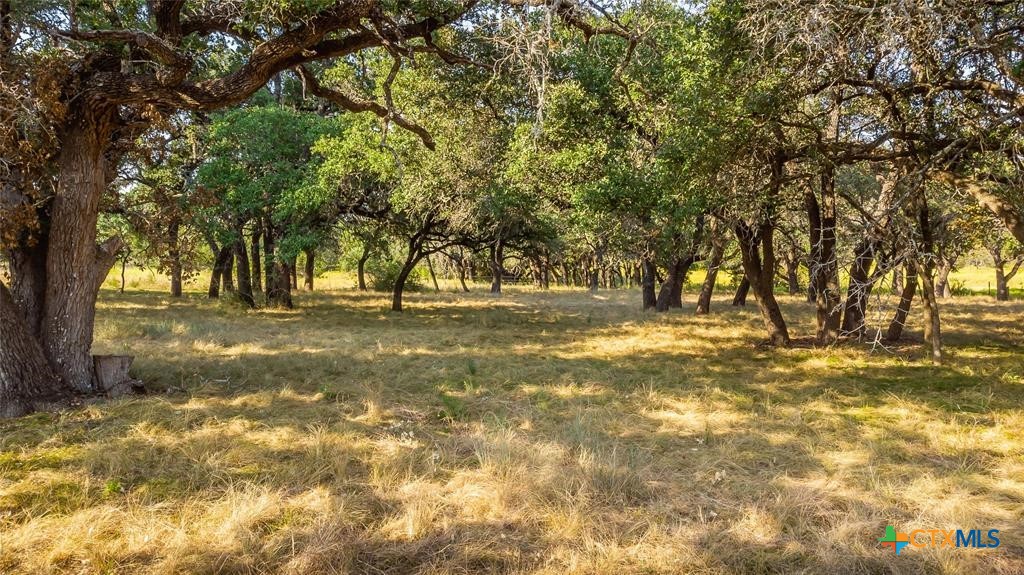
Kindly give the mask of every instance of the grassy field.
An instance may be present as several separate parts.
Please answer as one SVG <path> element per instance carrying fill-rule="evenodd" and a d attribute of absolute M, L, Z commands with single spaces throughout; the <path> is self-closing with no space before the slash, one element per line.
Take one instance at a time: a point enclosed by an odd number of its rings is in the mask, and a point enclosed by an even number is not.
<path fill-rule="evenodd" d="M 514 288 L 502 298 L 451 293 L 409 294 L 405 315 L 386 313 L 387 297 L 342 290 L 298 296 L 295 311 L 248 311 L 192 293 L 179 302 L 139 285 L 124 294 L 103 291 L 94 352 L 135 354 L 134 374 L 155 391 L 147 397 L 91 404 L 73 411 L 0 422 L 0 573 L 584 574 L 771 573 L 1024 573 L 1024 303 L 965 296 L 943 303 L 948 362 L 941 368 L 927 364 L 917 345 L 885 350 L 862 345 L 774 350 L 762 348 L 757 308 L 733 309 L 721 294 L 708 318 L 687 311 L 655 316 L 637 310 L 638 292 L 538 292 Z M 1001 547 L 994 549 L 905 549 L 898 558 L 877 543 L 889 523 L 900 529 L 1000 529 Z M 796 298 L 782 298 L 796 337 L 811 333 L 811 310 Z"/>

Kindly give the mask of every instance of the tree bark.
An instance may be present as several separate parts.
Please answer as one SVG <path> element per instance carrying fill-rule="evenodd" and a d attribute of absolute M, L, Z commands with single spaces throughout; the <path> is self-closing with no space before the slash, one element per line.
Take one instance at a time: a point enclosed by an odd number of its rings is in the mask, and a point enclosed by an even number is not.
<path fill-rule="evenodd" d="M 425 257 L 427 264 L 429 275 L 430 275 L 435 292 L 440 292 L 439 286 L 430 256 L 426 255 Z"/>
<path fill-rule="evenodd" d="M 871 268 L 874 264 L 876 243 L 868 239 L 864 239 L 854 248 L 854 257 L 849 274 L 849 284 L 847 296 L 844 307 L 841 328 L 842 332 L 860 337 L 864 334 L 866 328 L 864 322 L 867 304 L 873 283 L 870 279 Z"/>
<path fill-rule="evenodd" d="M 308 249 L 304 250 L 305 257 L 304 268 L 304 289 L 308 291 L 314 291 L 315 257 L 315 251 L 312 247 Z"/>
<path fill-rule="evenodd" d="M 799 278 L 799 273 L 800 257 L 796 246 L 791 246 L 786 254 L 785 261 L 788 290 L 789 295 L 798 295 L 803 291 L 800 285 Z"/>
<path fill-rule="evenodd" d="M 953 265 L 949 260 L 942 259 L 941 262 L 936 271 L 935 292 L 938 298 L 948 298 L 952 296 L 951 288 L 949 282 L 949 274 L 951 273 Z"/>
<path fill-rule="evenodd" d="M 690 254 L 686 256 L 678 258 L 669 266 L 668 274 L 660 289 L 656 302 L 656 311 L 660 312 L 664 312 L 671 308 L 682 308 L 682 288 L 689 270 L 696 258 L 695 254 Z"/>
<path fill-rule="evenodd" d="M 816 339 L 819 344 L 826 345 L 836 340 L 840 325 L 840 289 L 838 275 L 838 264 L 835 251 L 836 243 L 836 206 L 833 168 L 829 166 L 822 169 L 821 180 L 821 200 L 820 204 L 813 190 L 808 190 L 805 195 L 805 206 L 808 214 L 811 242 L 809 264 L 809 271 L 815 295 L 817 332 Z"/>
<path fill-rule="evenodd" d="M 718 272 L 724 258 L 725 242 L 720 238 L 716 237 L 712 237 L 712 250 L 705 279 L 702 286 L 698 299 L 696 314 L 700 315 L 709 313 L 711 301 L 717 277 Z"/>
<path fill-rule="evenodd" d="M 69 391 L 62 386 L 58 376 L 47 360 L 37 338 L 33 336 L 22 312 L 14 302 L 7 286 L 0 281 L 0 418 L 15 417 L 31 412 L 38 401 L 52 401 L 66 397 Z"/>
<path fill-rule="evenodd" d="M 736 307 L 745 306 L 746 304 L 746 300 L 750 287 L 750 281 L 744 276 L 739 285 L 732 301 L 732 306 Z"/>
<path fill-rule="evenodd" d="M 230 245 L 225 247 L 228 249 L 228 253 L 222 273 L 221 280 L 222 283 L 221 288 L 223 292 L 235 292 L 234 271 L 236 257 L 235 259 L 234 245 Z"/>
<path fill-rule="evenodd" d="M 501 294 L 502 286 L 502 278 L 504 271 L 503 265 L 504 257 L 504 243 L 500 238 L 493 243 L 490 247 L 489 253 L 490 255 L 490 264 L 492 279 L 490 293 L 495 294 Z"/>
<path fill-rule="evenodd" d="M 262 235 L 261 226 L 257 220 L 251 235 L 250 247 L 251 253 L 250 261 L 251 265 L 251 280 L 253 292 L 263 291 L 260 246 L 260 240 Z"/>
<path fill-rule="evenodd" d="M 178 221 L 172 221 L 168 227 L 168 251 L 170 283 L 170 293 L 171 297 L 182 297 L 182 266 L 181 262 L 179 238 L 180 224 Z"/>
<path fill-rule="evenodd" d="M 293 307 L 291 295 L 292 275 L 286 262 L 281 259 L 276 251 L 276 230 L 266 221 L 263 230 L 263 248 L 265 279 L 265 301 L 268 306 L 289 308 Z"/>
<path fill-rule="evenodd" d="M 217 245 L 213 244 L 215 258 L 214 265 L 208 290 L 208 298 L 218 298 L 219 296 L 221 281 L 221 277 L 230 267 L 232 258 L 233 248 L 230 244 L 217 249 Z"/>
<path fill-rule="evenodd" d="M 364 243 L 362 254 L 357 263 L 357 286 L 360 291 L 367 291 L 367 287 L 365 279 L 365 265 L 369 258 L 371 251 L 368 243 Z"/>
<path fill-rule="evenodd" d="M 915 264 L 921 284 L 924 313 L 924 337 L 930 349 L 932 362 L 937 365 L 942 364 L 942 353 L 939 309 L 934 286 L 934 246 L 932 226 L 930 222 L 927 200 L 922 193 L 916 200 L 918 225 L 922 240 L 923 258 L 916 258 Z"/>
<path fill-rule="evenodd" d="M 600 278 L 601 271 L 603 267 L 603 261 L 605 249 L 603 246 L 600 246 L 595 249 L 593 256 L 593 265 L 590 271 L 589 278 L 589 289 L 592 293 L 596 293 L 599 289 Z"/>
<path fill-rule="evenodd" d="M 790 340 L 787 327 L 780 308 L 774 296 L 773 286 L 775 271 L 775 258 L 773 248 L 773 226 L 769 223 L 763 222 L 755 226 L 750 226 L 741 222 L 736 225 L 736 235 L 739 242 L 745 275 L 758 302 L 763 321 L 772 345 L 781 346 L 789 346 Z"/>
<path fill-rule="evenodd" d="M 655 308 L 657 304 L 657 296 L 655 292 L 656 278 L 657 272 L 656 265 L 651 257 L 645 257 L 642 261 L 641 267 L 642 269 L 641 286 L 642 296 L 642 308 L 644 311 Z"/>
<path fill-rule="evenodd" d="M 396 279 L 393 289 L 393 293 L 391 310 L 394 312 L 402 312 L 403 308 L 402 299 L 406 282 L 409 276 L 423 256 L 422 244 L 419 238 L 422 234 L 418 234 L 409 239 L 407 257 Z"/>
<path fill-rule="evenodd" d="M 894 316 L 889 325 L 886 335 L 886 340 L 891 341 L 898 341 L 901 337 L 909 313 L 910 307 L 918 285 L 916 268 L 911 264 L 907 264 L 904 276 L 903 285 L 901 291 L 901 297 Z"/>
<path fill-rule="evenodd" d="M 250 275 L 251 270 L 244 238 L 239 232 L 239 237 L 232 243 L 234 262 L 237 266 L 237 271 L 238 281 L 237 292 L 239 299 L 249 307 L 254 309 L 255 303 Z M 230 269 L 230 264 L 228 264 L 224 272 L 226 277 Z"/>
<path fill-rule="evenodd" d="M 105 152 L 111 130 L 112 110 L 90 111 L 88 119 L 73 120 L 63 137 L 58 162 L 59 175 L 56 195 L 52 203 L 46 275 L 46 286 L 42 334 L 44 353 L 56 373 L 65 384 L 81 392 L 93 390 L 94 371 L 91 353 L 96 301 L 100 285 L 116 258 L 116 253 L 99 252 L 96 239 L 99 203 L 107 184 L 108 167 Z"/>

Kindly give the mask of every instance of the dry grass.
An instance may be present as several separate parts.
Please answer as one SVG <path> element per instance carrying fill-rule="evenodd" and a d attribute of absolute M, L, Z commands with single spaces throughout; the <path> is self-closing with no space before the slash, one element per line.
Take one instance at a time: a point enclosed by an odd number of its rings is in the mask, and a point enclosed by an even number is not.
<path fill-rule="evenodd" d="M 248 312 L 192 294 L 178 302 L 153 292 L 103 293 L 95 351 L 136 354 L 135 372 L 159 394 L 0 423 L 0 573 L 204 573 L 387 574 L 522 573 L 542 574 L 707 573 L 1024 573 L 1024 365 L 1022 357 L 1024 303 L 997 304 L 988 298 L 961 298 L 945 305 L 949 365 L 932 368 L 913 347 L 895 354 L 854 346 L 825 349 L 762 350 L 756 309 L 735 310 L 718 299 L 713 316 L 643 314 L 636 309 L 636 292 L 584 293 L 515 290 L 500 299 L 452 293 L 409 295 L 406 315 L 388 314 L 386 298 L 344 291 L 300 296 L 298 310 Z M 1000 528 L 1003 545 L 997 549 L 910 549 L 897 558 L 876 545 L 887 523 L 907 528 Z M 783 298 L 798 336 L 810 331 L 807 305 Z"/>

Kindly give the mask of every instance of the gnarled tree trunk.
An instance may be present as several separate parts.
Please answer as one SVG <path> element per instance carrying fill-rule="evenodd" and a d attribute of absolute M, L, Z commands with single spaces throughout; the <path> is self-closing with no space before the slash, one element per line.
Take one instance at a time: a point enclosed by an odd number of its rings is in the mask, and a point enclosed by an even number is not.
<path fill-rule="evenodd" d="M 790 340 L 787 327 L 779 305 L 774 296 L 773 286 L 775 271 L 775 258 L 773 248 L 773 226 L 766 221 L 753 226 L 741 222 L 736 225 L 735 231 L 739 244 L 745 275 L 758 302 L 763 321 L 771 343 L 778 346 L 789 346 Z"/>
<path fill-rule="evenodd" d="M 836 213 L 834 181 L 834 170 L 830 166 L 822 169 L 821 180 L 821 203 L 812 189 L 805 193 L 805 205 L 809 221 L 811 241 L 809 263 L 810 282 L 815 295 L 817 332 L 816 339 L 819 344 L 829 344 L 837 338 L 840 325 L 840 289 L 838 275 L 838 264 L 835 251 L 836 243 Z"/>
<path fill-rule="evenodd" d="M 6 285 L 0 281 L 0 418 L 20 416 L 33 410 L 37 402 L 58 399 L 66 395 L 66 391 L 46 358 L 37 338 L 32 335 L 31 330 L 20 309 L 16 306 Z"/>

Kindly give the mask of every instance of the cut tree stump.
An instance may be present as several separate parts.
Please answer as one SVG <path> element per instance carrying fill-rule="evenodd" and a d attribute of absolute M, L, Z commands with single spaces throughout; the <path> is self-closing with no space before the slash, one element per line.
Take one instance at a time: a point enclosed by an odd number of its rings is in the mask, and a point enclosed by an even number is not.
<path fill-rule="evenodd" d="M 141 381 L 130 377 L 129 371 L 135 356 L 117 355 L 93 355 L 96 379 L 99 391 L 112 398 L 133 394 L 146 392 Z"/>

